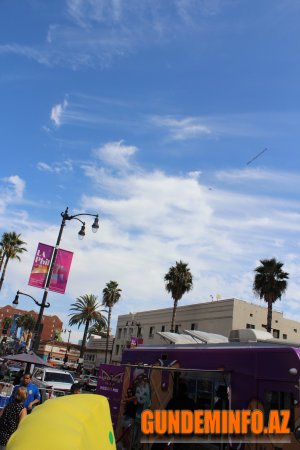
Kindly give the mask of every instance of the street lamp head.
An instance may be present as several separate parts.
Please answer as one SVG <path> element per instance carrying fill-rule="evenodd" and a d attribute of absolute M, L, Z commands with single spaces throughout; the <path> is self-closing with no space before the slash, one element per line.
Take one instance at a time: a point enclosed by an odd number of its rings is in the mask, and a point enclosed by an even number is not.
<path fill-rule="evenodd" d="M 19 294 L 17 293 L 13 302 L 12 303 L 12 304 L 17 305 L 19 304 L 18 298 L 19 300 Z"/>
<path fill-rule="evenodd" d="M 96 233 L 98 231 L 99 227 L 99 220 L 98 216 L 97 216 L 94 221 L 92 225 L 92 229 L 93 233 Z"/>
<path fill-rule="evenodd" d="M 85 234 L 85 224 L 83 224 L 78 234 L 78 238 L 81 240 L 84 238 Z"/>

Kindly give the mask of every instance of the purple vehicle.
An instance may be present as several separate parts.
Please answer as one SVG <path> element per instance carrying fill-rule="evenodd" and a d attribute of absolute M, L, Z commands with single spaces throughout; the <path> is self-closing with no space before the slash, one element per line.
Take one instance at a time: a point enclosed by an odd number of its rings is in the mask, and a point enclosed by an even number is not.
<path fill-rule="evenodd" d="M 222 448 L 241 448 L 255 450 L 300 450 L 300 409 L 299 405 L 300 385 L 300 349 L 297 345 L 268 342 L 233 342 L 217 344 L 199 344 L 144 346 L 124 350 L 121 366 L 112 366 L 124 371 L 122 390 L 122 399 L 119 405 L 119 418 L 116 427 L 116 438 L 124 443 L 122 421 L 124 410 L 124 399 L 129 388 L 138 393 L 143 392 L 137 400 L 137 411 L 141 408 L 164 409 L 175 395 L 181 382 L 186 386 L 186 398 L 193 402 L 195 409 L 207 410 L 216 408 L 218 393 L 222 391 L 226 393 L 226 409 L 237 410 L 262 410 L 266 421 L 271 410 L 290 410 L 289 435 L 265 435 L 249 441 L 240 436 L 226 436 L 227 442 Z M 125 440 L 126 448 L 144 448 L 138 446 L 140 434 Z M 203 443 L 194 448 L 212 448 L 220 449 L 220 443 L 213 443 L 208 435 L 207 446 Z"/>

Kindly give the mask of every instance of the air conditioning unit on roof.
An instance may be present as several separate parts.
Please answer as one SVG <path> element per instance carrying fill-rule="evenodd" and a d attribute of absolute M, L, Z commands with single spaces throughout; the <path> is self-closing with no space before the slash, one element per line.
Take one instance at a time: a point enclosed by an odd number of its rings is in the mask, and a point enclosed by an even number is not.
<path fill-rule="evenodd" d="M 275 340 L 272 335 L 272 334 L 264 330 L 248 329 L 249 328 L 245 329 L 231 330 L 231 331 L 229 335 L 229 341 L 232 342 L 264 342 L 273 341 Z"/>

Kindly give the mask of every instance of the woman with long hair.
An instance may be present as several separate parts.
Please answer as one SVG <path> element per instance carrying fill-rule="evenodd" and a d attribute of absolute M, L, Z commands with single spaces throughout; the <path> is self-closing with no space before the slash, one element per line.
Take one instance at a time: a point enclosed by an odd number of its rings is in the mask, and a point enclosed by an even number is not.
<path fill-rule="evenodd" d="M 27 410 L 23 403 L 26 399 L 28 394 L 26 387 L 19 387 L 15 393 L 13 402 L 9 403 L 4 409 L 1 417 L 0 418 L 0 450 L 4 450 L 8 441 L 10 437 L 16 430 L 18 426 L 21 421 L 27 414 Z"/>

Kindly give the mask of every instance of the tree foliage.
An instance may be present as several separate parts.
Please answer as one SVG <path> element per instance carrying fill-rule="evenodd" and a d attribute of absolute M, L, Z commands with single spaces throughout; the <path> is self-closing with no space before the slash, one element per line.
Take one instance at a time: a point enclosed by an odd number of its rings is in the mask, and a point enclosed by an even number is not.
<path fill-rule="evenodd" d="M 165 284 L 165 288 L 171 295 L 174 301 L 171 324 L 171 329 L 170 331 L 174 332 L 175 326 L 175 321 L 176 313 L 178 302 L 182 297 L 186 293 L 190 291 L 193 287 L 193 277 L 187 263 L 185 263 L 180 260 L 179 262 L 176 262 L 175 266 L 171 266 L 168 272 L 164 278 Z"/>
<path fill-rule="evenodd" d="M 279 299 L 280 299 L 287 289 L 289 274 L 281 269 L 284 264 L 274 258 L 266 259 L 260 260 L 260 265 L 255 268 L 255 275 L 253 285 L 253 291 L 255 295 L 266 302 L 268 306 L 267 319 L 267 331 L 271 333 L 272 327 L 272 305 Z"/>

